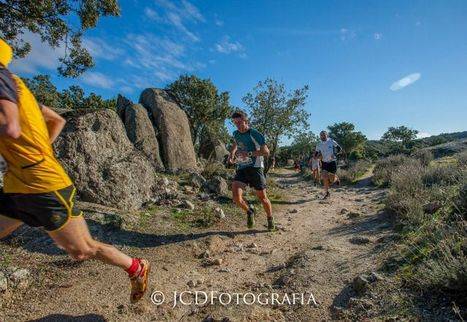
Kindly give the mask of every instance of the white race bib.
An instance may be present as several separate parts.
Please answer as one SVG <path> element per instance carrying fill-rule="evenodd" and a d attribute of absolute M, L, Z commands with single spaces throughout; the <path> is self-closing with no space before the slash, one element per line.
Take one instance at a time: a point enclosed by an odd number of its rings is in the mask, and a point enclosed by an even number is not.
<path fill-rule="evenodd" d="M 3 157 L 4 156 L 0 155 L 0 173 L 4 174 L 5 173 L 6 173 L 8 169 L 8 165 L 6 161 Z"/>
<path fill-rule="evenodd" d="M 243 165 L 245 164 L 249 164 L 253 162 L 251 157 L 245 156 L 246 157 L 237 156 L 237 164 Z"/>

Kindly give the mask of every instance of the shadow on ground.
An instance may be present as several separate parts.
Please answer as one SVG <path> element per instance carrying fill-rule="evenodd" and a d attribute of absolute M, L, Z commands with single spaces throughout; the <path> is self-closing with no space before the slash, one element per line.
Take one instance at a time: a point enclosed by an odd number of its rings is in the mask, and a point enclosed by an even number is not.
<path fill-rule="evenodd" d="M 157 235 L 122 229 L 107 225 L 102 225 L 101 223 L 91 220 L 87 220 L 89 226 L 91 231 L 97 231 L 93 236 L 100 241 L 117 246 L 127 246 L 141 248 L 152 248 L 170 244 L 174 244 L 203 238 L 211 236 L 226 236 L 232 238 L 239 235 L 253 235 L 259 233 L 267 233 L 267 229 L 261 230 L 256 229 L 241 231 L 211 231 L 196 233 L 179 234 Z M 20 228 L 9 237 L 1 241 L 1 242 L 14 247 L 20 247 L 32 252 L 50 255 L 63 255 L 65 252 L 56 247 L 54 243 L 47 234 L 40 229 L 27 227 L 25 226 Z"/>
<path fill-rule="evenodd" d="M 291 201 L 281 200 L 271 200 L 271 203 L 274 204 L 294 205 L 302 204 L 317 200 L 317 198 L 313 198 L 315 199 L 306 199 L 308 200 L 303 199 Z"/>
<path fill-rule="evenodd" d="M 74 322 L 72 321 L 79 322 L 100 322 L 107 321 L 103 316 L 94 314 L 90 314 L 79 316 L 72 316 L 60 314 L 53 314 L 39 319 L 31 320 L 29 321 L 32 322 L 60 322 L 67 321 Z"/>
<path fill-rule="evenodd" d="M 355 233 L 359 233 L 369 235 L 373 235 L 378 234 L 385 231 L 391 231 L 393 227 L 392 218 L 390 214 L 386 211 L 382 210 L 374 215 L 369 216 L 365 216 L 361 219 L 355 219 L 350 223 L 346 223 L 336 227 L 330 230 L 329 234 L 342 236 L 347 235 L 354 235 Z"/>

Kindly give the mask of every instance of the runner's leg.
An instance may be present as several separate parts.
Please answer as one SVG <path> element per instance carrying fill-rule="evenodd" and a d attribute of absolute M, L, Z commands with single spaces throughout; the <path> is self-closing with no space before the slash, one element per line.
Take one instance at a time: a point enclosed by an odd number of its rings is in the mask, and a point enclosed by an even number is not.
<path fill-rule="evenodd" d="M 329 179 L 328 172 L 326 171 L 322 171 L 322 177 L 325 194 L 327 194 L 329 189 Z"/>
<path fill-rule="evenodd" d="M 21 221 L 0 215 L 0 239 L 2 239 L 8 236 L 23 224 Z"/>
<path fill-rule="evenodd" d="M 266 189 L 262 189 L 264 190 L 255 190 L 255 192 L 258 198 L 262 204 L 267 216 L 267 218 L 271 218 L 273 217 L 272 212 L 272 205 L 268 197 L 267 196 Z"/>
<path fill-rule="evenodd" d="M 68 223 L 63 228 L 56 231 L 48 232 L 51 238 L 55 241 L 57 245 L 63 249 L 76 260 L 96 259 L 111 265 L 120 267 L 126 270 L 132 265 L 132 258 L 121 252 L 114 247 L 97 241 L 92 238 L 90 234 L 86 223 L 83 217 L 79 216 L 70 219 Z"/>
<path fill-rule="evenodd" d="M 237 181 L 233 181 L 232 186 L 233 199 L 236 204 L 240 207 L 246 212 L 249 210 L 249 206 L 243 197 L 243 189 L 245 186 L 245 184 L 241 182 Z"/>

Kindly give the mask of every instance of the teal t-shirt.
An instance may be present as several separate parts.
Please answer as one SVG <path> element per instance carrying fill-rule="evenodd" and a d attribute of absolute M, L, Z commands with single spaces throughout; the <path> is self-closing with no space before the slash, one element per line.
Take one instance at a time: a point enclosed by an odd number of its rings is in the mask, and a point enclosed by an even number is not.
<path fill-rule="evenodd" d="M 238 130 L 234 131 L 233 136 L 235 142 L 236 142 L 238 151 L 253 152 L 259 150 L 261 146 L 265 144 L 265 138 L 261 133 L 254 129 L 250 128 L 249 130 L 244 133 L 239 132 Z M 250 157 L 241 158 L 237 155 L 237 169 L 243 169 L 249 167 L 261 168 L 264 167 L 263 160 L 263 156 L 257 157 L 252 156 Z"/>

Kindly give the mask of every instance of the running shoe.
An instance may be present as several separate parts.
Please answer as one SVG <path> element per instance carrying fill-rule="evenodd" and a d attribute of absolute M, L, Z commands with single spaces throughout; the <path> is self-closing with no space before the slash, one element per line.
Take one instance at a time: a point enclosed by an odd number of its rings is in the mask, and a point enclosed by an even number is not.
<path fill-rule="evenodd" d="M 267 224 L 268 231 L 270 231 L 271 232 L 276 230 L 276 225 L 275 227 L 274 219 L 272 218 L 268 218 L 267 220 L 268 222 L 268 226 Z"/>
<path fill-rule="evenodd" d="M 141 259 L 140 262 L 141 268 L 139 272 L 132 277 L 130 277 L 131 287 L 131 293 L 130 302 L 135 303 L 139 301 L 144 295 L 147 290 L 148 285 L 148 281 L 151 267 L 149 262 L 145 259 Z"/>
<path fill-rule="evenodd" d="M 253 227 L 255 223 L 255 210 L 253 206 L 251 205 L 249 205 L 249 210 L 247 212 L 247 226 L 249 229 L 253 228 Z"/>

